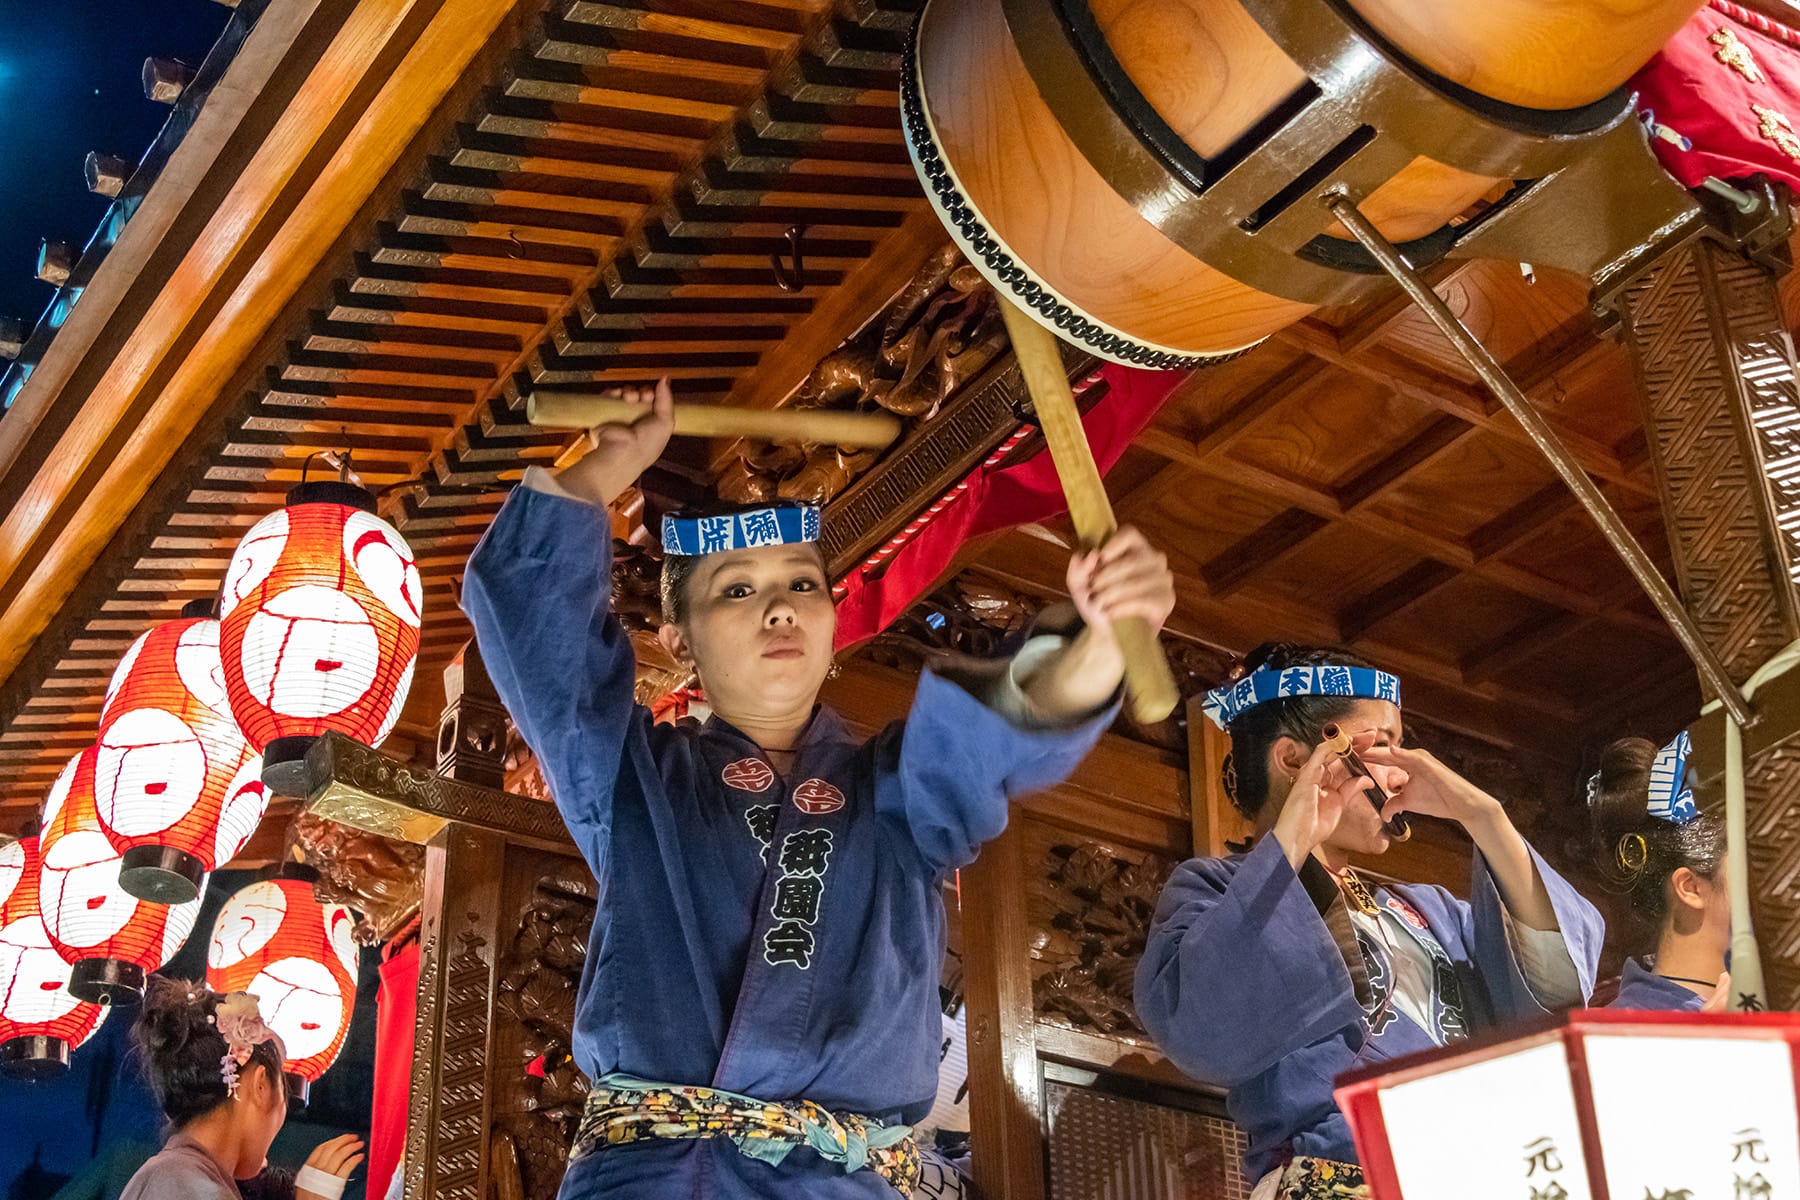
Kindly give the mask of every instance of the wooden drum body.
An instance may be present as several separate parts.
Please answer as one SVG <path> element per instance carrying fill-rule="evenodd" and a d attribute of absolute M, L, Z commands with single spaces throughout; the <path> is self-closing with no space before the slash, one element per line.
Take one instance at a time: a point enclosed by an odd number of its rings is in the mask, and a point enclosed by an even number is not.
<path fill-rule="evenodd" d="M 1417 265 L 1448 255 L 1498 254 L 1558 265 L 1581 254 L 1522 254 L 1508 208 L 1530 209 L 1554 177 L 1598 156 L 1650 160 L 1622 85 L 1700 5 L 1696 0 L 1357 0 L 1353 10 L 1341 0 L 929 0 L 901 84 L 908 147 L 934 205 L 973 264 L 1066 338 L 1103 357 L 1146 366 L 1185 367 L 1244 349 L 1320 305 L 1351 302 L 1369 290 L 1377 271 L 1318 201 L 1325 190 L 1347 193 Z M 1589 165 L 1587 205 L 1637 207 L 1641 181 L 1614 189 Z M 1577 222 L 1548 240 L 1566 243 L 1604 238 Z M 1663 210 L 1635 214 L 1654 225 L 1681 204 L 1662 192 Z"/>

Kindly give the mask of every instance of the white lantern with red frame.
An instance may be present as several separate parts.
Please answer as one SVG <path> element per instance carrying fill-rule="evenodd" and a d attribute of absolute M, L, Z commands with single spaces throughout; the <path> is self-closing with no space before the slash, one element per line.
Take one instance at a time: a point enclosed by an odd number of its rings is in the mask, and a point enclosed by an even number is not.
<path fill-rule="evenodd" d="M 205 877 L 240 852 L 266 811 L 267 796 L 258 759 L 245 742 L 229 706 L 219 652 L 219 623 L 190 607 L 180 619 L 159 624 L 137 639 L 117 669 L 102 712 L 95 776 L 96 801 L 104 833 L 121 858 L 120 885 L 133 896 L 160 904 L 179 904 L 194 900 Z"/>
<path fill-rule="evenodd" d="M 1585 1010 L 1533 1032 L 1406 1057 L 1339 1079 L 1336 1096 L 1353 1132 L 1365 1178 L 1376 1200 L 1644 1200 L 1769 1200 L 1800 1195 L 1800 1014 L 1726 1014 Z"/>
<path fill-rule="evenodd" d="M 38 839 L 34 834 L 0 846 L 0 1070 L 10 1077 L 39 1081 L 57 1077 L 67 1069 L 72 1050 L 84 1043 L 99 1028 L 107 1008 L 78 999 L 68 991 L 71 967 L 52 946 L 39 906 L 39 869 Z"/>
<path fill-rule="evenodd" d="M 359 955 L 352 937 L 353 919 L 345 905 L 319 902 L 314 890 L 317 874 L 302 864 L 283 864 L 275 877 L 250 884 L 229 898 L 217 917 L 208 950 L 207 981 L 215 992 L 245 991 L 258 996 L 264 1020 L 281 1036 L 288 1056 L 284 1068 L 291 1097 L 303 1104 L 308 1087 L 334 1062 L 343 1045 L 355 1004 Z"/>
<path fill-rule="evenodd" d="M 379 745 L 398 721 L 412 679 L 420 637 L 422 586 L 413 553 L 399 533 L 376 515 L 370 493 L 344 481 L 312 481 L 289 490 L 286 507 L 260 520 L 240 541 L 228 570 L 221 596 L 221 656 L 230 707 L 250 746 L 264 756 L 263 778 L 278 795 L 297 796 L 304 790 L 304 754 L 314 739 L 332 730 L 371 746 Z"/>
<path fill-rule="evenodd" d="M 91 746 L 69 762 L 47 796 L 40 847 L 39 897 L 45 929 L 56 952 L 72 966 L 68 988 L 77 997 L 99 1004 L 133 1003 L 141 998 L 147 975 L 167 962 L 181 947 L 197 919 L 202 900 L 200 896 L 185 904 L 167 906 L 138 899 L 119 887 L 121 858 L 112 848 L 102 828 L 95 799 L 94 778 L 100 748 Z"/>

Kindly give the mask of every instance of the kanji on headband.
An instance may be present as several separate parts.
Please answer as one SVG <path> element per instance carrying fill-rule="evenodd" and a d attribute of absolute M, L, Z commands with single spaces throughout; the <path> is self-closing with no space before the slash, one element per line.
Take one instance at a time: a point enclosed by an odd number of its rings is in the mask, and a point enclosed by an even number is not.
<path fill-rule="evenodd" d="M 1203 699 L 1203 713 L 1221 729 L 1225 729 L 1243 712 L 1270 701 L 1297 696 L 1336 696 L 1348 698 L 1388 700 L 1398 706 L 1401 702 L 1399 680 L 1393 675 L 1374 669 L 1325 664 L 1321 665 L 1262 669 L 1208 692 Z"/>
<path fill-rule="evenodd" d="M 661 534 L 664 554 L 680 556 L 696 556 L 766 546 L 817 542 L 821 535 L 821 510 L 812 504 L 783 504 L 716 516 L 671 515 L 663 517 Z"/>

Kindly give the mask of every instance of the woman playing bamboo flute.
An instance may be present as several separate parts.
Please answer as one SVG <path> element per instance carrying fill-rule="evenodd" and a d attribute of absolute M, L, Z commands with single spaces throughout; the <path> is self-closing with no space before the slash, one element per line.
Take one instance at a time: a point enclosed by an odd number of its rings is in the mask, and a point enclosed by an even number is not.
<path fill-rule="evenodd" d="M 1198 1079 L 1226 1087 L 1232 1117 L 1248 1132 L 1247 1173 L 1260 1180 L 1256 1198 L 1365 1197 L 1349 1129 L 1333 1098 L 1334 1080 L 1346 1071 L 1461 1040 L 1476 1030 L 1583 1002 L 1591 993 L 1603 929 L 1599 914 L 1527 845 L 1498 802 L 1424 751 L 1403 748 L 1399 679 L 1346 652 L 1276 644 L 1251 652 L 1241 677 L 1208 695 L 1205 710 L 1232 737 L 1233 802 L 1256 823 L 1257 837 L 1249 852 L 1191 861 L 1176 869 L 1161 898 L 1136 981 L 1137 1008 L 1145 1026 L 1177 1065 Z M 1390 847 L 1386 821 L 1406 811 L 1457 822 L 1476 846 L 1469 903 L 1438 886 L 1369 884 L 1349 866 L 1349 855 L 1380 855 Z M 1326 740 L 1327 725 L 1349 735 L 1361 761 L 1390 799 L 1380 811 L 1365 793 L 1372 780 L 1353 774 Z"/>

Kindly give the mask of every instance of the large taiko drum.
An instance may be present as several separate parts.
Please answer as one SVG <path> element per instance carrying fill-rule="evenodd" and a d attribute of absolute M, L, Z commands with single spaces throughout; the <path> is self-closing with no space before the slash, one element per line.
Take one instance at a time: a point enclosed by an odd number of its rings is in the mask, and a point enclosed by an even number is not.
<path fill-rule="evenodd" d="M 1354 301 L 1372 269 L 1317 201 L 1321 185 L 1339 185 L 1417 262 L 1453 243 L 1458 225 L 1506 203 L 1575 139 L 1629 123 L 1632 103 L 1621 87 L 1699 7 L 1700 0 L 930 0 L 921 17 L 901 88 L 908 145 L 932 201 L 972 263 L 1071 340 L 1106 358 L 1154 366 L 1187 366 L 1246 348 L 1322 304 Z"/>

